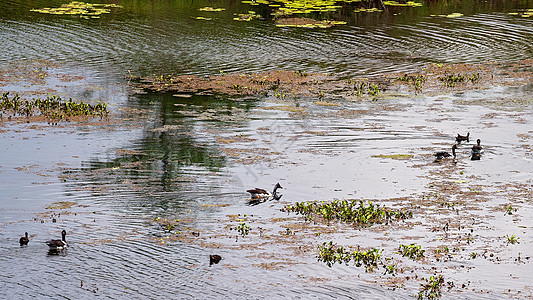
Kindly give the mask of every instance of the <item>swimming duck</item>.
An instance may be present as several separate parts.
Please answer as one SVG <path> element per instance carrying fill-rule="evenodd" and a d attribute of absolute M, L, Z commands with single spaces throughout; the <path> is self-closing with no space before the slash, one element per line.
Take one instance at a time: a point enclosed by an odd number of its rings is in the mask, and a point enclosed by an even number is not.
<path fill-rule="evenodd" d="M 220 255 L 210 255 L 210 265 L 214 264 L 218 264 L 222 258 Z"/>
<path fill-rule="evenodd" d="M 466 141 L 469 142 L 469 131 L 466 136 L 463 136 L 459 134 L 457 134 L 456 141 L 459 145 L 462 141 Z"/>
<path fill-rule="evenodd" d="M 278 182 L 274 187 L 273 192 L 271 193 L 263 189 L 259 188 L 258 188 L 247 190 L 247 192 L 251 194 L 250 200 L 254 200 L 267 199 L 272 197 L 272 199 L 277 200 L 278 200 L 283 196 L 277 194 L 277 190 L 279 189 L 283 189 L 281 185 Z"/>
<path fill-rule="evenodd" d="M 480 160 L 482 149 L 483 149 L 481 145 L 479 144 L 481 143 L 480 139 L 477 139 L 477 144 L 472 147 L 471 154 L 471 160 Z"/>
<path fill-rule="evenodd" d="M 65 237 L 66 236 L 66 232 L 64 229 L 61 233 L 62 235 L 62 239 L 60 240 L 51 240 L 46 242 L 46 244 L 50 247 L 50 251 L 59 251 L 64 249 L 67 248 L 67 245 Z"/>
<path fill-rule="evenodd" d="M 434 156 L 436 157 L 436 161 L 441 160 L 441 159 L 449 157 L 453 155 L 454 160 L 456 158 L 456 154 L 455 149 L 456 151 L 457 146 L 454 144 L 451 149 L 452 149 L 452 155 L 445 151 L 440 151 L 435 153 Z"/>
<path fill-rule="evenodd" d="M 25 236 L 20 238 L 19 242 L 21 247 L 27 245 L 29 243 L 28 232 L 25 232 Z"/>

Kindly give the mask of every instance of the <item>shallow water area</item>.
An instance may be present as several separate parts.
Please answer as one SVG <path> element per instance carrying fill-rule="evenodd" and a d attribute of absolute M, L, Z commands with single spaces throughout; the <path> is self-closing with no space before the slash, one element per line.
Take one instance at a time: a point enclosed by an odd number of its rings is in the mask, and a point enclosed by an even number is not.
<path fill-rule="evenodd" d="M 182 299 L 259 298 L 327 298 L 414 299 L 431 275 L 444 275 L 443 298 L 487 299 L 532 297 L 531 231 L 533 150 L 531 77 L 530 46 L 533 39 L 530 20 L 507 14 L 526 7 L 527 3 L 484 2 L 472 7 L 425 2 L 423 7 L 399 9 L 378 16 L 345 14 L 348 25 L 316 30 L 275 27 L 272 17 L 248 22 L 233 21 L 234 14 L 251 9 L 248 4 L 224 2 L 149 2 L 118 1 L 122 7 L 94 20 L 26 13 L 29 9 L 61 6 L 57 1 L 38 1 L 31 6 L 22 0 L 0 4 L 0 37 L 9 47 L 0 53 L 0 91 L 19 94 L 28 99 L 50 93 L 87 102 L 107 101 L 110 117 L 79 122 L 28 122 L 24 118 L 2 119 L 0 126 L 0 264 L 5 271 L 0 282 L 7 297 L 106 299 L 169 297 Z M 274 70 L 330 73 L 331 85 L 314 84 L 308 94 L 300 96 L 274 89 L 260 95 L 244 96 L 199 92 L 140 92 L 131 76 L 196 75 L 212 78 L 235 72 L 250 73 Z M 438 62 L 482 63 L 488 60 L 512 64 L 523 60 L 524 78 L 510 70 L 505 82 L 482 77 L 479 85 L 464 83 L 431 91 L 427 82 L 415 93 L 411 87 L 384 86 L 377 96 L 346 94 L 345 78 L 379 79 L 382 74 L 411 72 Z M 367 226 L 331 221 L 306 221 L 302 215 L 281 211 L 285 206 L 308 201 L 329 202 L 335 199 L 359 200 L 413 212 L 412 218 Z M 396 273 L 388 274 L 382 265 L 370 273 L 352 263 L 329 266 L 317 259 L 319 245 L 331 241 L 350 250 L 380 248 L 386 265 L 396 265 Z M 258 187 L 270 190 L 277 181 L 283 186 L 281 200 L 250 203 L 247 189 Z M 471 139 L 458 145 L 456 160 L 435 161 L 434 152 L 451 150 L 456 135 L 469 132 Z M 426 257 L 416 262 L 398 254 L 399 244 L 421 244 Z M 61 229 L 67 230 L 68 250 L 50 256 L 45 241 L 60 238 Z M 470 161 L 470 150 L 479 137 L 484 151 L 480 161 Z M 430 16 L 458 11 L 466 16 L 456 19 Z M 27 231 L 30 235 L 30 245 L 19 248 L 18 239 Z M 224 12 L 199 12 L 205 6 L 226 7 Z M 210 254 L 222 255 L 219 264 L 209 264 Z M 213 21 L 194 19 L 199 15 L 215 17 Z M 262 5 L 257 12 L 270 11 Z"/>

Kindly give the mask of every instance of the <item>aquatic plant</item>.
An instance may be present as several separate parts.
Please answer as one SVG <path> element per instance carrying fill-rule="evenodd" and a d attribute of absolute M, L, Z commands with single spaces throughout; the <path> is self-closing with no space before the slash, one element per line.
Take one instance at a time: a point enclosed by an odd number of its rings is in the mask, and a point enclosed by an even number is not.
<path fill-rule="evenodd" d="M 383 1 L 383 4 L 387 6 L 397 6 L 412 7 L 416 7 L 423 6 L 423 4 L 421 3 L 416 2 L 412 1 L 408 1 L 404 3 L 402 3 L 395 1 Z"/>
<path fill-rule="evenodd" d="M 407 257 L 414 260 L 419 260 L 423 258 L 425 250 L 422 250 L 420 245 L 411 244 L 409 245 L 405 245 L 401 244 L 399 247 L 399 252 L 403 257 Z"/>
<path fill-rule="evenodd" d="M 420 291 L 418 295 L 418 299 L 435 299 L 440 297 L 441 295 L 441 288 L 443 287 L 444 283 L 444 279 L 442 275 L 436 276 L 431 275 L 429 279 L 423 279 L 427 282 L 424 284 L 419 284 L 422 286 L 422 290 Z"/>
<path fill-rule="evenodd" d="M 464 82 L 466 79 L 467 78 L 463 75 L 453 73 L 451 74 L 445 74 L 444 76 L 438 77 L 439 80 L 443 82 L 446 86 L 450 87 L 454 87 L 456 84 L 457 83 Z"/>
<path fill-rule="evenodd" d="M 204 7 L 197 10 L 201 11 L 212 12 L 218 12 L 223 11 L 226 9 L 224 8 L 218 8 L 208 7 Z"/>
<path fill-rule="evenodd" d="M 507 238 L 507 242 L 508 246 L 510 244 L 516 244 L 519 243 L 517 244 L 521 243 L 517 240 L 521 239 L 514 236 L 516 235 L 510 235 L 512 236 L 506 235 L 505 237 Z"/>
<path fill-rule="evenodd" d="M 352 84 L 355 95 L 360 96 L 364 95 L 365 94 L 373 96 L 377 96 L 381 91 L 379 85 L 374 83 L 364 82 L 363 80 L 362 82 L 350 80 L 349 79 L 348 84 Z"/>
<path fill-rule="evenodd" d="M 532 17 L 533 15 L 533 9 L 525 9 L 527 10 L 522 10 L 519 12 L 513 12 L 509 13 L 509 15 L 520 16 L 526 18 Z"/>
<path fill-rule="evenodd" d="M 86 19 L 93 18 L 100 18 L 100 15 L 103 14 L 111 13 L 111 8 L 121 8 L 122 6 L 115 4 L 96 4 L 74 1 L 57 8 L 48 8 L 32 9 L 29 11 L 46 14 L 61 15 L 77 15 L 81 17 Z"/>
<path fill-rule="evenodd" d="M 279 27 L 289 27 L 312 28 L 329 28 L 333 26 L 340 25 L 344 25 L 348 23 L 344 21 L 340 21 L 324 20 L 320 21 L 308 18 L 282 18 L 277 21 L 276 26 Z"/>
<path fill-rule="evenodd" d="M 421 91 L 423 83 L 426 81 L 426 76 L 422 75 L 409 75 L 405 74 L 402 76 L 395 79 L 406 83 L 411 83 L 414 88 L 416 93 Z"/>
<path fill-rule="evenodd" d="M 237 232 L 243 236 L 245 236 L 249 234 L 249 232 L 251 229 L 246 223 L 242 222 L 240 222 L 240 224 L 234 228 Z"/>
<path fill-rule="evenodd" d="M 74 102 L 71 98 L 67 101 L 62 100 L 59 96 L 49 96 L 44 99 L 39 98 L 30 100 L 22 100 L 18 94 L 11 97 L 9 96 L 9 92 L 2 94 L 0 101 L 0 112 L 5 113 L 9 116 L 17 116 L 30 117 L 40 115 L 55 120 L 67 120 L 72 117 L 103 117 L 108 115 L 107 104 L 102 102 L 100 102 L 94 105 L 82 102 Z"/>
<path fill-rule="evenodd" d="M 303 202 L 298 202 L 294 205 L 288 205 L 282 210 L 288 212 L 294 212 L 303 215 L 307 219 L 313 219 L 314 215 L 320 217 L 328 221 L 333 220 L 339 220 L 343 222 L 351 223 L 362 226 L 368 226 L 377 223 L 387 223 L 393 220 L 400 220 L 412 217 L 412 212 L 403 210 L 395 210 L 378 205 L 374 205 L 370 200 L 366 206 L 362 200 L 335 200 L 329 203 Z"/>
<path fill-rule="evenodd" d="M 259 15 L 254 11 L 248 11 L 248 13 L 246 14 L 237 14 L 237 17 L 234 17 L 233 20 L 240 21 L 249 21 L 258 19 L 262 19 L 261 15 Z"/>
<path fill-rule="evenodd" d="M 381 264 L 382 264 L 381 254 L 382 250 L 374 248 L 367 250 L 359 251 L 361 250 L 349 251 L 342 246 L 338 246 L 331 241 L 329 242 L 323 242 L 323 244 L 318 246 L 318 253 L 317 257 L 319 261 L 325 262 L 330 267 L 336 263 L 349 265 L 347 264 L 353 260 L 355 266 L 359 267 L 364 266 L 366 272 L 371 272 Z"/>
<path fill-rule="evenodd" d="M 505 214 L 503 215 L 511 215 L 518 210 L 517 208 L 513 208 L 511 204 L 505 206 Z"/>

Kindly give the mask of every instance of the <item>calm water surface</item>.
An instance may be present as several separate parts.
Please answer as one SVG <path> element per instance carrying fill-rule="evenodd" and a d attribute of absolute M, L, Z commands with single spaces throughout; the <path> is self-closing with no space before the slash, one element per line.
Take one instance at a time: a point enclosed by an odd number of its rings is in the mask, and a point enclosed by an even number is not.
<path fill-rule="evenodd" d="M 373 277 L 351 266 L 328 267 L 316 261 L 315 252 L 298 255 L 291 249 L 264 246 L 242 252 L 231 247 L 245 242 L 225 238 L 227 215 L 245 214 L 273 218 L 286 217 L 278 209 L 295 201 L 343 199 L 386 199 L 398 197 L 419 197 L 437 177 L 431 173 L 440 166 L 426 165 L 435 149 L 447 149 L 455 134 L 469 131 L 487 145 L 484 158 L 476 165 L 467 160 L 468 146 L 459 150 L 461 173 L 496 196 L 486 198 L 474 227 L 495 241 L 509 233 L 519 235 L 522 243 L 500 255 L 505 259 L 530 254 L 533 209 L 530 193 L 517 196 L 519 219 L 503 218 L 503 212 L 494 213 L 493 208 L 516 198 L 498 192 L 507 181 L 530 186 L 533 164 L 531 157 L 531 86 L 519 89 L 499 88 L 431 97 L 402 97 L 377 103 L 367 101 L 347 102 L 340 107 L 309 106 L 310 118 L 295 118 L 285 111 L 265 110 L 274 99 L 247 99 L 239 102 L 223 97 L 194 96 L 188 100 L 160 94 L 131 95 L 124 78 L 129 74 L 184 74 L 213 75 L 222 72 L 253 72 L 279 69 L 329 72 L 343 77 L 411 71 L 432 62 L 480 63 L 489 61 L 510 62 L 533 58 L 533 21 L 507 14 L 532 5 L 529 1 L 427 2 L 420 8 L 398 8 L 382 14 L 354 14 L 352 5 L 322 17 L 346 20 L 348 25 L 318 30 L 277 28 L 271 19 L 248 22 L 233 21 L 234 14 L 254 10 L 268 16 L 268 7 L 254 7 L 235 1 L 115 1 L 124 7 L 97 20 L 34 14 L 29 9 L 60 6 L 65 1 L 33 1 L 11 0 L 0 2 L 0 63 L 3 70 L 13 65 L 34 67 L 38 59 L 59 63 L 48 70 L 55 75 L 82 76 L 82 80 L 55 82 L 52 75 L 43 85 L 9 81 L 0 90 L 27 93 L 51 88 L 59 94 L 77 99 L 107 101 L 115 115 L 135 108 L 143 113 L 122 124 L 93 127 L 72 125 L 38 128 L 26 124 L 14 125 L 0 134 L 0 287 L 0 299 L 44 298 L 95 299 L 200 298 L 204 299 L 295 298 L 411 299 L 418 290 L 418 282 L 406 283 L 406 289 L 391 290 L 371 283 Z M 457 264 L 477 267 L 469 271 L 448 270 L 445 275 L 478 290 L 490 291 L 488 299 L 503 298 L 507 289 L 528 292 L 527 285 L 533 281 L 531 263 L 517 264 L 458 259 Z M 220 233 L 220 249 L 179 241 L 161 243 L 170 235 L 154 222 L 158 218 L 186 219 L 179 231 L 205 233 L 208 244 Z M 278 181 L 284 186 L 282 202 L 248 207 L 244 191 L 253 186 L 268 187 Z M 252 141 L 232 143 L 231 148 L 267 149 L 254 164 L 244 164 L 232 159 L 218 137 L 248 136 Z M 337 234 L 337 242 L 386 247 L 391 244 L 373 237 L 374 232 Z M 69 250 L 61 255 L 47 255 L 46 239 L 59 238 L 61 229 L 68 230 Z M 404 240 L 437 247 L 441 244 L 422 230 L 405 233 Z M 525 99 L 525 106 L 464 105 L 462 101 Z M 297 257 L 298 263 L 281 268 L 258 267 L 271 262 L 266 255 Z M 48 204 L 65 200 L 77 203 L 53 222 Z M 413 153 L 413 159 L 405 161 L 378 159 L 377 154 Z M 485 298 L 484 293 L 463 293 L 457 289 L 450 291 L 453 298 Z M 344 108 L 368 112 L 359 116 L 340 118 L 336 113 Z M 26 230 L 32 236 L 28 247 L 20 248 L 17 240 Z M 209 266 L 208 255 L 215 253 L 224 256 L 221 264 Z M 204 6 L 225 7 L 226 11 L 218 13 L 198 12 Z M 462 18 L 432 17 L 432 15 L 462 12 Z M 277 225 L 258 223 L 250 226 L 278 230 Z M 195 20 L 196 16 L 216 16 L 213 21 Z M 380 104 L 396 108 L 384 111 Z M 256 231 L 250 239 L 261 240 Z"/>

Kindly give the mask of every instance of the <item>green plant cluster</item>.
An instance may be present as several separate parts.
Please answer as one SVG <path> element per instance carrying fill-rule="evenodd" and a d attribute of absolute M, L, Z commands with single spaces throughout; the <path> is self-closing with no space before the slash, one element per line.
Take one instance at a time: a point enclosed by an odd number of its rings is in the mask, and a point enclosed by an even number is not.
<path fill-rule="evenodd" d="M 239 225 L 234 228 L 237 232 L 243 236 L 244 236 L 248 235 L 251 228 L 246 224 L 243 222 L 242 221 Z"/>
<path fill-rule="evenodd" d="M 298 202 L 294 205 L 287 205 L 283 210 L 289 212 L 294 212 L 298 214 L 304 215 L 306 219 L 313 219 L 313 216 L 319 216 L 326 220 L 339 220 L 343 222 L 353 223 L 359 225 L 371 225 L 377 223 L 390 222 L 388 221 L 406 219 L 412 217 L 412 212 L 403 210 L 395 210 L 378 205 L 374 205 L 370 200 L 366 206 L 362 200 L 335 200 L 330 203 L 302 202 Z"/>
<path fill-rule="evenodd" d="M 407 257 L 414 260 L 419 260 L 423 258 L 425 250 L 422 250 L 420 245 L 411 244 L 409 245 L 405 245 L 401 244 L 399 247 L 399 252 L 403 257 Z"/>
<path fill-rule="evenodd" d="M 382 266 L 382 261 L 381 254 L 382 250 L 374 248 L 369 250 L 363 251 L 358 250 L 352 251 L 348 251 L 343 247 L 337 245 L 330 241 L 318 246 L 319 251 L 318 256 L 318 260 L 326 263 L 330 267 L 336 263 L 342 264 L 343 263 L 347 264 L 352 260 L 357 267 L 365 266 L 365 272 L 371 272 L 381 264 Z"/>
<path fill-rule="evenodd" d="M 480 74 L 478 73 L 472 74 L 471 76 L 452 73 L 453 74 L 445 74 L 444 76 L 438 77 L 439 80 L 443 82 L 446 86 L 450 87 L 454 87 L 458 83 L 466 82 L 470 81 L 472 83 L 476 83 L 480 78 Z"/>
<path fill-rule="evenodd" d="M 422 84 L 426 81 L 426 77 L 423 75 L 419 75 L 413 76 L 415 75 L 409 75 L 405 74 L 402 76 L 397 78 L 397 80 L 407 83 L 411 83 L 416 91 L 418 92 L 421 91 L 422 87 Z"/>
<path fill-rule="evenodd" d="M 373 96 L 377 96 L 380 92 L 380 90 L 379 85 L 371 83 L 365 82 L 354 82 L 350 80 L 348 84 L 353 84 L 353 89 L 356 95 L 359 96 L 366 94 Z"/>
<path fill-rule="evenodd" d="M 435 299 L 440 297 L 441 295 L 441 289 L 444 284 L 444 279 L 442 275 L 438 275 L 440 276 L 432 276 L 431 275 L 429 279 L 423 279 L 427 282 L 425 284 L 421 284 L 422 288 L 418 295 L 418 299 Z"/>
<path fill-rule="evenodd" d="M 28 117 L 41 115 L 50 118 L 50 119 L 61 120 L 71 117 L 103 117 L 108 115 L 107 104 L 100 102 L 95 105 L 89 104 L 82 101 L 78 103 L 71 100 L 65 101 L 58 96 L 49 96 L 44 99 L 39 98 L 30 100 L 22 100 L 18 94 L 11 97 L 9 96 L 9 92 L 2 94 L 0 101 L 0 117 L 5 113 L 11 116 L 21 116 Z"/>

